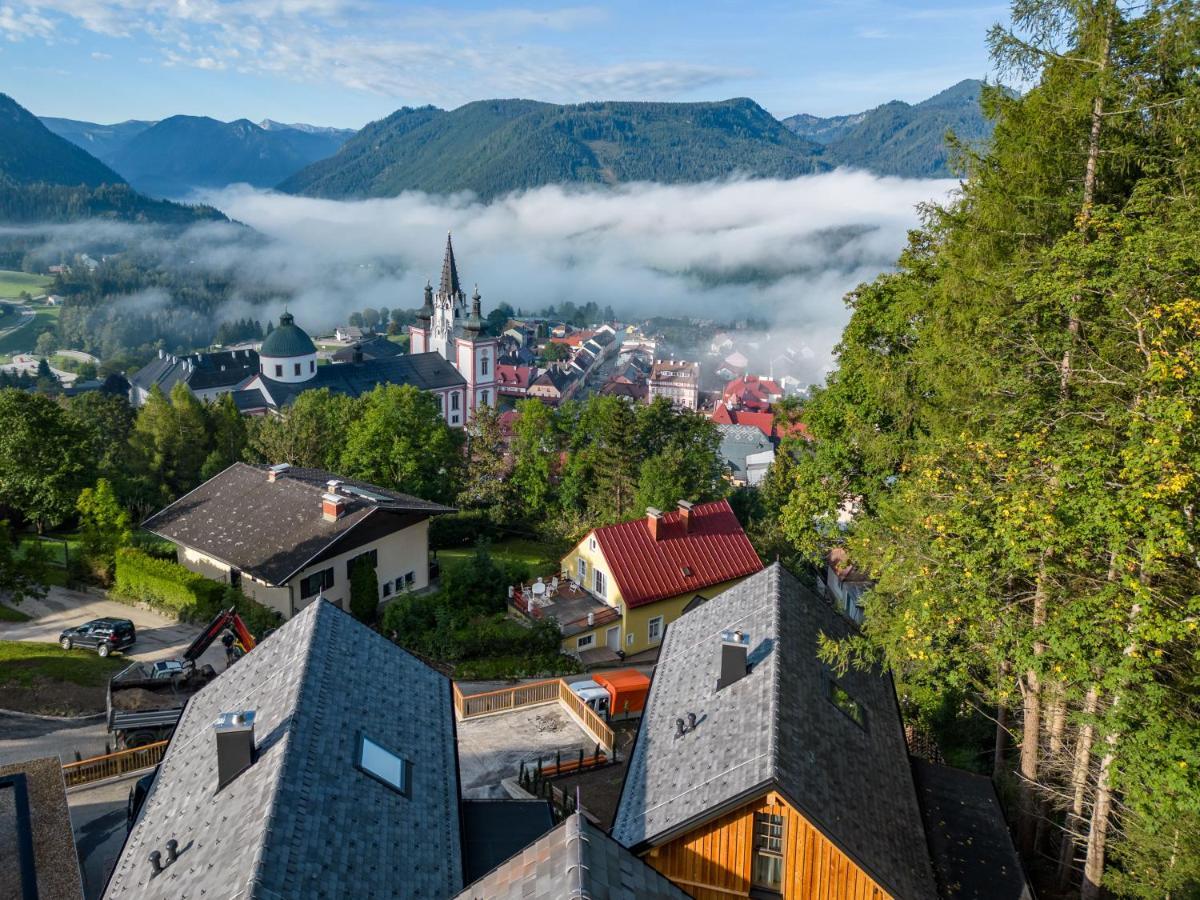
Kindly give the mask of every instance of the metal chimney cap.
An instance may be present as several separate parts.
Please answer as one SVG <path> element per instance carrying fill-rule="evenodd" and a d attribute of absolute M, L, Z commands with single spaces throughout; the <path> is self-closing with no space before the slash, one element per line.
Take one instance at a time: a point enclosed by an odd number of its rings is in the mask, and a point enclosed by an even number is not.
<path fill-rule="evenodd" d="M 722 643 L 738 646 L 748 646 L 750 638 L 749 634 L 740 629 L 726 630 L 721 632 L 721 639 Z"/>
<path fill-rule="evenodd" d="M 252 729 L 255 721 L 256 714 L 254 710 L 245 710 L 243 711 L 234 711 L 221 713 L 213 723 L 214 730 L 220 731 L 238 731 Z"/>

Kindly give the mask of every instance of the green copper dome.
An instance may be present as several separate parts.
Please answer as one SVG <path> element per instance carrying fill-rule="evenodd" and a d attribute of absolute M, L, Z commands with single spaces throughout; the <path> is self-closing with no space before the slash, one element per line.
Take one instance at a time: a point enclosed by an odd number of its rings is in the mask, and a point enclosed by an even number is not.
<path fill-rule="evenodd" d="M 286 312 L 280 316 L 280 325 L 270 333 L 263 342 L 259 351 L 260 356 L 274 358 L 299 357 L 315 354 L 316 348 L 308 334 L 294 324 L 294 317 Z"/>

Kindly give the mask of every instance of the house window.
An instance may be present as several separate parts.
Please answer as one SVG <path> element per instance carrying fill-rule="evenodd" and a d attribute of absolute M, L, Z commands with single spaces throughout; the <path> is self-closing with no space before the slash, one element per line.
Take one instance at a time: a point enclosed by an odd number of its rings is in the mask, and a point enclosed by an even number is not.
<path fill-rule="evenodd" d="M 315 372 L 315 361 L 310 361 L 310 366 L 309 370 L 311 374 Z"/>
<path fill-rule="evenodd" d="M 360 770 L 396 791 L 406 796 L 410 795 L 411 765 L 408 761 L 393 753 L 364 735 L 360 735 L 360 739 L 357 765 Z"/>
<path fill-rule="evenodd" d="M 393 585 L 391 581 L 387 581 L 382 584 L 382 596 L 385 598 L 391 595 L 392 591 Z"/>
<path fill-rule="evenodd" d="M 301 580 L 301 599 L 306 599 L 318 595 L 324 590 L 332 588 L 334 583 L 334 571 L 332 567 L 312 574 Z"/>
<path fill-rule="evenodd" d="M 296 363 L 294 366 L 294 375 L 298 377 L 302 374 L 302 369 L 300 363 Z"/>
<path fill-rule="evenodd" d="M 829 685 L 829 697 L 837 708 L 861 728 L 865 729 L 865 711 L 859 702 L 848 692 L 830 678 Z"/>
<path fill-rule="evenodd" d="M 577 582 L 581 585 L 586 585 L 587 563 L 582 557 L 577 559 Z"/>
<path fill-rule="evenodd" d="M 485 406 L 490 404 L 490 400 L 489 391 L 483 390 L 480 394 L 480 403 Z"/>
<path fill-rule="evenodd" d="M 409 571 L 403 576 L 404 588 L 406 590 L 411 589 L 415 582 L 415 572 Z"/>
<path fill-rule="evenodd" d="M 277 378 L 281 378 L 283 369 L 282 364 L 276 364 L 274 368 L 275 370 L 275 375 Z"/>
<path fill-rule="evenodd" d="M 451 399 L 451 407 L 450 407 L 452 411 L 460 409 L 460 404 L 459 395 L 456 391 L 450 395 Z"/>
<path fill-rule="evenodd" d="M 577 649 L 583 649 L 591 646 L 595 643 L 595 638 L 594 634 L 588 634 L 577 639 Z"/>
<path fill-rule="evenodd" d="M 480 365 L 480 373 L 485 376 L 489 374 L 489 361 L 488 356 L 485 354 L 481 356 Z"/>
<path fill-rule="evenodd" d="M 754 816 L 754 853 L 752 873 L 752 880 L 755 885 L 776 891 L 782 890 L 783 872 L 783 817 L 772 813 L 756 812 Z"/>
<path fill-rule="evenodd" d="M 347 563 L 347 579 L 352 579 L 353 568 L 359 560 L 365 558 L 369 559 L 372 568 L 377 568 L 378 562 L 378 555 L 377 550 L 371 550 L 351 558 Z"/>
<path fill-rule="evenodd" d="M 458 414 L 451 415 L 450 423 L 453 425 L 459 424 L 460 418 Z"/>
<path fill-rule="evenodd" d="M 650 619 L 648 623 L 648 639 L 651 643 L 660 641 L 662 637 L 663 621 L 663 616 L 658 616 Z"/>
<path fill-rule="evenodd" d="M 596 539 L 592 536 L 589 540 L 589 547 L 592 551 L 596 550 L 597 544 Z"/>
<path fill-rule="evenodd" d="M 598 569 L 594 569 L 594 589 L 597 594 L 602 597 L 606 596 L 606 577 L 604 572 Z"/>

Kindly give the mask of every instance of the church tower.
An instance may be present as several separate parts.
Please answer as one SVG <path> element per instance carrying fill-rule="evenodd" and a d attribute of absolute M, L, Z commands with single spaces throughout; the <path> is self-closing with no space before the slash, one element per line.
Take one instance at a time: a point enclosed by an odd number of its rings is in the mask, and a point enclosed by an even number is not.
<path fill-rule="evenodd" d="M 439 287 L 435 292 L 429 283 L 425 287 L 424 302 L 417 315 L 417 322 L 410 327 L 410 353 L 436 352 L 453 365 L 467 381 L 468 388 L 462 413 L 464 423 L 477 406 L 495 404 L 495 366 L 499 351 L 499 339 L 489 334 L 481 314 L 481 297 L 476 286 L 469 309 L 459 278 L 451 237 L 448 233 Z M 459 411 L 452 408 L 447 411 L 450 424 L 457 424 L 456 415 Z"/>

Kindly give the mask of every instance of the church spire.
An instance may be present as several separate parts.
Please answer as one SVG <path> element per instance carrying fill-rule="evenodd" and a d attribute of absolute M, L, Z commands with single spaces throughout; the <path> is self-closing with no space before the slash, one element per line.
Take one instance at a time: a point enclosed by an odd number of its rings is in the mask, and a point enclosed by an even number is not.
<path fill-rule="evenodd" d="M 450 232 L 448 232 L 445 254 L 441 277 L 440 290 L 441 294 L 457 297 L 461 292 L 460 284 L 455 261 Z"/>

